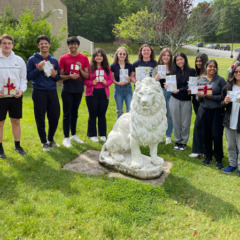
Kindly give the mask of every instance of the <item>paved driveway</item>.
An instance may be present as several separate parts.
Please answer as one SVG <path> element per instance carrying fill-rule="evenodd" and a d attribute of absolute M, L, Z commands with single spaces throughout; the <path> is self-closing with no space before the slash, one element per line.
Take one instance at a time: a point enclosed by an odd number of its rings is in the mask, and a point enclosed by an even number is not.
<path fill-rule="evenodd" d="M 215 49 L 209 49 L 204 47 L 200 47 L 199 50 L 200 53 L 204 53 L 208 55 L 210 57 L 223 57 L 230 58 L 231 54 L 231 51 L 227 51 Z M 186 45 L 182 47 L 185 48 L 195 51 L 197 51 L 198 48 L 196 46 L 192 45 Z M 233 51 L 233 58 L 237 59 L 236 58 L 238 55 L 238 53 Z"/>

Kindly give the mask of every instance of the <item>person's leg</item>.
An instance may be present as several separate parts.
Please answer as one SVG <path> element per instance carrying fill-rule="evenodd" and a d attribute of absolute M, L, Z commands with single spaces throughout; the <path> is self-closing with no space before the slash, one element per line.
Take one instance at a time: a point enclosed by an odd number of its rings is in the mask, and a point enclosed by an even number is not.
<path fill-rule="evenodd" d="M 69 138 L 70 121 L 71 117 L 71 112 L 73 100 L 72 99 L 71 93 L 63 92 L 62 91 L 61 98 L 62 96 L 63 110 L 63 128 L 64 136 L 65 138 Z"/>
<path fill-rule="evenodd" d="M 227 147 L 228 153 L 229 165 L 233 167 L 235 167 L 237 166 L 238 158 L 238 139 L 238 135 L 236 131 L 237 130 L 228 129 L 230 128 L 225 128 L 225 134 L 228 145 L 228 149 Z"/>
<path fill-rule="evenodd" d="M 14 141 L 20 141 L 21 134 L 20 119 L 10 118 L 11 123 L 12 127 L 12 132 L 14 137 Z"/>
<path fill-rule="evenodd" d="M 97 101 L 98 101 L 97 97 L 97 93 L 92 96 L 86 96 L 86 103 L 88 108 L 89 116 L 88 121 L 88 125 L 87 136 L 89 137 L 93 137 L 97 136 L 96 122 L 97 114 L 97 106 L 98 108 Z"/>
<path fill-rule="evenodd" d="M 130 110 L 130 106 L 132 98 L 132 89 L 131 84 L 128 84 L 126 90 L 125 100 L 126 108 L 126 112 L 129 112 Z"/>
<path fill-rule="evenodd" d="M 193 95 L 192 98 L 192 102 L 195 114 L 196 115 L 197 115 L 198 109 L 200 104 L 199 103 L 196 98 L 196 95 Z"/>
<path fill-rule="evenodd" d="M 108 106 L 109 101 L 108 100 L 106 96 L 105 89 L 102 89 L 102 90 L 99 95 L 98 108 L 98 130 L 99 136 L 106 136 L 107 131 L 106 114 Z"/>
<path fill-rule="evenodd" d="M 180 121 L 181 127 L 181 144 L 185 144 L 186 145 L 188 141 L 190 133 L 191 118 L 192 112 L 192 105 L 191 101 L 180 101 L 181 107 L 181 123 Z"/>
<path fill-rule="evenodd" d="M 48 98 L 47 107 L 47 114 L 49 126 L 48 136 L 48 140 L 51 142 L 55 141 L 54 140 L 54 136 L 57 128 L 60 115 L 60 107 L 57 91 L 50 91 L 52 92 L 48 92 L 47 100 Z"/>
<path fill-rule="evenodd" d="M 167 92 L 164 88 L 163 90 L 163 92 L 165 99 L 166 103 L 167 115 L 166 113 L 167 119 L 168 127 L 166 131 L 166 137 L 167 137 L 171 138 L 173 130 L 173 123 L 169 107 L 169 101 L 171 96 L 171 92 Z"/>
<path fill-rule="evenodd" d="M 45 128 L 45 116 L 47 109 L 47 96 L 46 91 L 36 90 L 38 89 L 33 89 L 32 97 L 34 106 L 34 110 L 35 120 L 36 123 L 39 136 L 42 143 L 46 143 L 47 142 Z"/>
<path fill-rule="evenodd" d="M 122 90 L 121 86 L 117 86 L 116 84 L 114 91 L 114 96 L 116 104 L 117 110 L 117 120 L 123 113 L 123 88 Z"/>
<path fill-rule="evenodd" d="M 180 143 L 181 139 L 181 131 L 180 133 L 181 127 L 181 112 L 180 101 L 176 99 L 172 96 L 171 97 L 169 101 L 169 105 L 170 113 L 172 117 L 173 126 L 174 130 L 174 139 L 175 143 Z"/>
<path fill-rule="evenodd" d="M 78 116 L 78 110 L 81 102 L 82 96 L 82 92 L 80 93 L 74 93 L 73 96 L 73 100 L 71 112 L 71 134 L 72 136 L 76 135 L 76 128 Z"/>

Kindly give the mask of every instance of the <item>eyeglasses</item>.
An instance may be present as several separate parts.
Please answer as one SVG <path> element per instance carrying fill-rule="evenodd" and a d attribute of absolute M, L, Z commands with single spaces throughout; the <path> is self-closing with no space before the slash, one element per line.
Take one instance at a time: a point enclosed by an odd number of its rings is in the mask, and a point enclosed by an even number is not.
<path fill-rule="evenodd" d="M 9 45 L 9 46 L 13 44 L 12 42 L 2 42 L 1 45 Z"/>
<path fill-rule="evenodd" d="M 120 56 L 126 56 L 126 53 L 119 53 Z"/>
<path fill-rule="evenodd" d="M 240 73 L 240 71 L 234 71 L 234 74 L 236 74 Z"/>
<path fill-rule="evenodd" d="M 39 43 L 38 45 L 42 46 L 45 45 L 49 45 L 49 43 L 47 42 L 43 42 L 45 43 Z"/>

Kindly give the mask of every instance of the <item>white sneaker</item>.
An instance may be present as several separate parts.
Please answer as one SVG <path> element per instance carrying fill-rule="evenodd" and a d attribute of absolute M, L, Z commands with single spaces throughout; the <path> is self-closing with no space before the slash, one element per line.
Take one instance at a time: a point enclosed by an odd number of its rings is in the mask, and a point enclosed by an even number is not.
<path fill-rule="evenodd" d="M 62 141 L 63 146 L 68 147 L 66 148 L 72 147 L 72 145 L 69 138 L 64 138 L 63 143 Z"/>
<path fill-rule="evenodd" d="M 99 142 L 99 140 L 95 135 L 94 137 L 90 137 L 90 140 L 94 142 Z"/>
<path fill-rule="evenodd" d="M 83 144 L 84 142 L 82 140 L 81 141 L 77 135 L 72 135 L 70 138 L 70 140 L 72 140 L 80 144 Z"/>
<path fill-rule="evenodd" d="M 189 156 L 189 157 L 194 158 L 198 157 L 200 154 L 196 153 L 191 153 Z"/>
<path fill-rule="evenodd" d="M 171 138 L 170 137 L 166 137 L 166 143 L 165 141 L 166 145 L 167 145 L 171 143 Z"/>
<path fill-rule="evenodd" d="M 101 141 L 106 142 L 106 137 L 104 136 L 102 136 L 100 137 Z"/>

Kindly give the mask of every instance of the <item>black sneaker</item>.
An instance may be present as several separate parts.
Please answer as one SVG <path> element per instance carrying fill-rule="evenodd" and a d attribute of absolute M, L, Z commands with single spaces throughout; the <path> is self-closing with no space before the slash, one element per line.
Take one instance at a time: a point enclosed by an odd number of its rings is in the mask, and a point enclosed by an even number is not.
<path fill-rule="evenodd" d="M 220 170 L 224 168 L 223 164 L 219 162 L 216 163 L 216 168 Z"/>
<path fill-rule="evenodd" d="M 15 147 L 15 152 L 20 153 L 18 154 L 23 155 L 27 154 L 22 147 L 18 146 L 20 147 Z"/>
<path fill-rule="evenodd" d="M 211 160 L 207 159 L 205 159 L 202 163 L 203 165 L 208 166 L 212 163 L 212 158 Z"/>
<path fill-rule="evenodd" d="M 179 144 L 179 149 L 180 151 L 184 151 L 186 148 L 186 144 Z"/>
<path fill-rule="evenodd" d="M 175 143 L 175 145 L 173 149 L 175 150 L 179 150 L 179 146 L 180 147 L 178 143 Z"/>
<path fill-rule="evenodd" d="M 47 152 L 51 151 L 50 147 L 48 143 L 43 143 L 42 145 L 43 151 L 47 151 Z"/>
<path fill-rule="evenodd" d="M 49 141 L 47 142 L 50 148 L 51 147 L 59 147 L 61 146 L 54 141 Z"/>
<path fill-rule="evenodd" d="M 6 158 L 6 156 L 3 149 L 1 149 L 0 152 L 0 159 L 2 159 Z"/>

